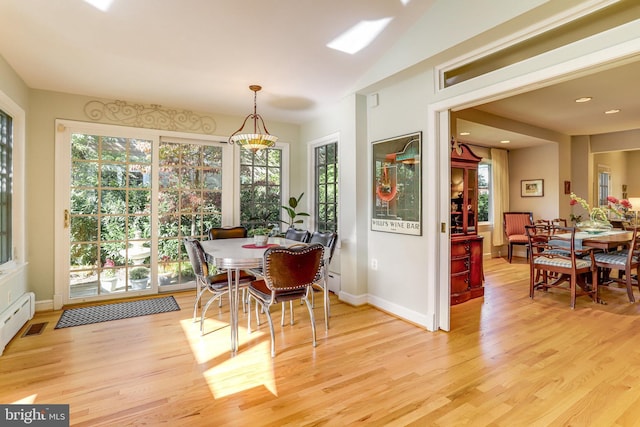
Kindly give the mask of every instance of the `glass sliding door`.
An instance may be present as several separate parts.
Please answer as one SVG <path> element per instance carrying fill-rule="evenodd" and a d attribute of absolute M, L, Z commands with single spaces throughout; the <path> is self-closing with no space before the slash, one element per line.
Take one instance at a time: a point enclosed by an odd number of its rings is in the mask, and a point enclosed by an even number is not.
<path fill-rule="evenodd" d="M 56 125 L 55 224 L 55 282 L 54 307 L 85 301 L 119 298 L 195 287 L 194 275 L 182 242 L 186 236 L 206 240 L 210 227 L 233 225 L 234 193 L 233 164 L 234 146 L 213 141 L 213 137 L 173 132 L 175 137 L 162 136 L 163 131 L 59 120 Z"/>
<path fill-rule="evenodd" d="M 222 226 L 222 193 L 223 147 L 217 146 L 161 141 L 159 150 L 158 235 L 159 285 L 164 288 L 171 289 L 193 286 L 195 277 L 182 241 L 183 237 L 190 237 L 207 240 L 209 228 Z"/>
<path fill-rule="evenodd" d="M 70 231 L 69 272 L 69 298 L 126 293 L 132 290 L 145 290 L 150 288 L 151 224 L 151 202 L 152 142 L 148 140 L 77 133 L 72 133 L 71 140 L 70 195 L 68 218 Z"/>

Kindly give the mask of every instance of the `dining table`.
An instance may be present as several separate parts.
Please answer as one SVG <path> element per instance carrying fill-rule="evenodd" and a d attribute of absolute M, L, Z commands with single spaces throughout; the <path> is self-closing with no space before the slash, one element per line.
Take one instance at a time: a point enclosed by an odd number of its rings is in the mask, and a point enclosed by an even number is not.
<path fill-rule="evenodd" d="M 583 246 L 591 247 L 607 251 L 614 250 L 631 242 L 633 235 L 633 231 L 623 230 L 613 230 L 595 234 L 590 234 L 583 232 L 576 233 L 576 242 L 580 239 Z"/>
<path fill-rule="evenodd" d="M 269 237 L 266 246 L 256 246 L 253 238 L 239 238 L 204 240 L 200 242 L 209 262 L 221 270 L 226 270 L 227 274 L 229 290 L 230 310 L 231 350 L 232 356 L 238 352 L 238 295 L 240 270 L 257 270 L 263 267 L 264 252 L 270 247 L 279 246 L 290 246 L 296 244 L 305 244 L 298 241 L 277 237 Z"/>

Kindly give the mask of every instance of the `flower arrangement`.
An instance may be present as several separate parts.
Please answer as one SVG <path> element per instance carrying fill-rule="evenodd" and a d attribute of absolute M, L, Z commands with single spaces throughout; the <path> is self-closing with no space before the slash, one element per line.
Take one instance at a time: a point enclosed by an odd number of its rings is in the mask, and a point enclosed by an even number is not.
<path fill-rule="evenodd" d="M 608 212 L 612 212 L 621 217 L 624 217 L 628 210 L 632 208 L 631 203 L 626 199 L 622 199 L 620 200 L 612 196 L 607 196 L 607 201 L 608 203 L 606 207 L 595 207 L 591 208 L 586 201 L 575 194 L 571 192 L 570 197 L 570 205 L 574 205 L 579 204 L 589 213 L 591 220 L 595 221 L 608 222 Z"/>

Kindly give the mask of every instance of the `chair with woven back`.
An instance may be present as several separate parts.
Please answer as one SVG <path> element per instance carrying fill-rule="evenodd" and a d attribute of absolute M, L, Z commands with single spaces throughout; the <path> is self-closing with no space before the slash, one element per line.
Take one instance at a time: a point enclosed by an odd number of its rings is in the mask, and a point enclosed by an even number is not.
<path fill-rule="evenodd" d="M 637 286 L 640 290 L 639 276 L 640 272 L 640 238 L 638 238 L 638 228 L 633 227 L 633 232 L 632 239 L 628 247 L 612 252 L 599 252 L 594 254 L 595 261 L 598 268 L 607 270 L 607 273 L 611 270 L 618 270 L 620 274 L 618 278 L 614 278 L 607 274 L 608 281 L 624 284 L 626 287 L 628 298 L 631 303 L 635 303 L 635 298 L 633 292 L 633 285 Z"/>
<path fill-rule="evenodd" d="M 520 245 L 527 246 L 528 242 L 525 226 L 534 224 L 532 212 L 503 212 L 503 222 L 504 232 L 507 239 L 508 249 L 508 260 L 510 264 L 512 262 L 513 250 L 513 245 Z"/>
<path fill-rule="evenodd" d="M 570 292 L 570 308 L 575 309 L 576 298 L 579 295 L 589 295 L 594 302 L 599 302 L 597 271 L 593 248 L 582 247 L 581 243 L 576 243 L 575 235 L 576 229 L 572 227 L 555 227 L 550 230 L 540 225 L 526 225 L 525 230 L 528 240 L 528 245 L 530 272 L 530 298 L 534 299 L 535 291 L 540 289 L 546 292 L 550 289 L 558 289 Z"/>
<path fill-rule="evenodd" d="M 271 341 L 271 356 L 275 358 L 275 335 L 273 323 L 270 313 L 270 307 L 275 304 L 302 299 L 305 303 L 310 316 L 312 332 L 312 341 L 314 348 L 316 344 L 316 337 L 315 320 L 309 297 L 313 284 L 322 280 L 322 261 L 325 248 L 320 244 L 303 245 L 299 244 L 291 247 L 277 246 L 268 248 L 264 253 L 263 264 L 263 277 L 250 283 L 248 289 L 250 298 L 256 301 L 256 310 L 257 324 L 260 325 L 258 305 L 267 316 L 270 329 Z M 251 312 L 249 309 L 248 318 L 248 330 L 251 334 Z"/>

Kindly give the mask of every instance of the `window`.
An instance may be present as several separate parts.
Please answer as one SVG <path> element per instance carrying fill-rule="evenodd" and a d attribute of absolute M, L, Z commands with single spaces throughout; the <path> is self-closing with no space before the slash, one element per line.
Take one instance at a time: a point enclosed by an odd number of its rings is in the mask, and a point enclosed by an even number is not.
<path fill-rule="evenodd" d="M 608 204 L 607 198 L 608 198 L 610 191 L 610 173 L 607 171 L 600 170 L 598 176 L 598 206 L 607 206 Z"/>
<path fill-rule="evenodd" d="M 12 184 L 13 170 L 13 121 L 11 116 L 0 110 L 0 264 L 11 260 L 12 256 L 12 194 L 13 188 Z"/>
<path fill-rule="evenodd" d="M 491 179 L 491 163 L 483 161 L 478 165 L 478 189 L 479 193 L 478 200 L 478 222 L 486 222 L 490 221 L 492 217 L 491 206 L 491 188 L 492 184 Z"/>
<path fill-rule="evenodd" d="M 281 217 L 283 174 L 283 150 L 279 148 L 270 148 L 254 152 L 244 149 L 240 150 L 240 224 L 249 229 L 265 226 L 270 226 L 279 231 Z"/>
<path fill-rule="evenodd" d="M 314 222 L 318 231 L 330 231 L 337 232 L 338 226 L 338 152 L 337 141 L 327 144 L 314 147 L 315 203 Z"/>

